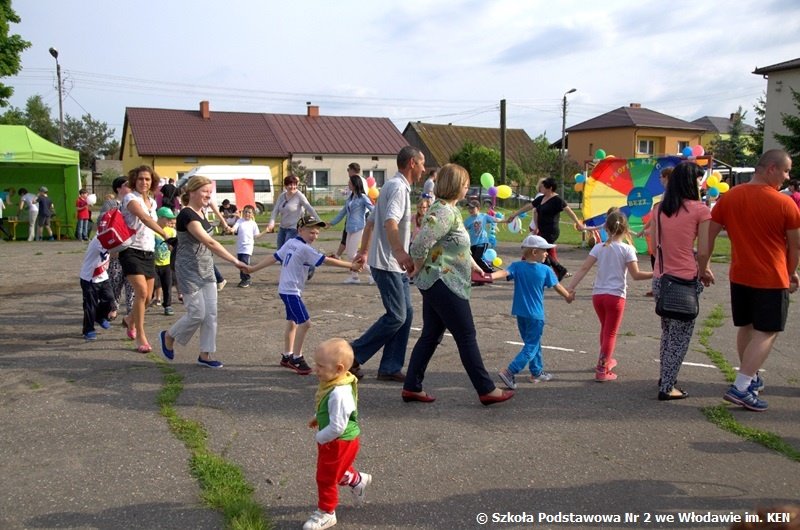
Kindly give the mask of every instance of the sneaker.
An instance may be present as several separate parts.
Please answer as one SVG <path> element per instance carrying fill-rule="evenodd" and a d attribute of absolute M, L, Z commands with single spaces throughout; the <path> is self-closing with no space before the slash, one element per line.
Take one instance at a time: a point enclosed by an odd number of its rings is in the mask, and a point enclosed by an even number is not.
<path fill-rule="evenodd" d="M 723 397 L 724 400 L 741 406 L 752 411 L 765 411 L 768 407 L 767 402 L 758 398 L 754 393 L 749 390 L 743 392 L 739 390 L 732 384 Z"/>
<path fill-rule="evenodd" d="M 595 372 L 610 371 L 614 369 L 618 363 L 613 357 L 604 364 L 599 361 L 595 368 Z"/>
<path fill-rule="evenodd" d="M 376 283 L 374 279 L 370 274 L 368 282 L 370 286 L 371 285 L 375 285 L 375 283 Z"/>
<path fill-rule="evenodd" d="M 512 390 L 517 388 L 515 380 L 515 376 L 507 369 L 503 369 L 498 374 L 500 378 L 507 387 Z"/>
<path fill-rule="evenodd" d="M 294 371 L 300 375 L 309 375 L 312 371 L 308 364 L 306 362 L 303 356 L 301 356 L 298 358 L 291 357 L 289 361 L 289 368 L 293 369 Z"/>
<path fill-rule="evenodd" d="M 600 382 L 612 381 L 616 380 L 618 376 L 614 373 L 609 370 L 604 371 L 596 371 L 595 376 L 595 381 Z"/>
<path fill-rule="evenodd" d="M 755 377 L 751 382 L 747 390 L 757 395 L 763 390 L 765 385 L 762 377 L 757 373 Z"/>
<path fill-rule="evenodd" d="M 241 280 L 237 286 L 237 287 L 242 288 L 248 288 L 251 286 L 251 282 L 248 280 Z"/>
<path fill-rule="evenodd" d="M 153 299 L 150 304 L 151 307 L 156 306 L 161 306 L 161 301 L 157 299 Z"/>
<path fill-rule="evenodd" d="M 224 366 L 222 362 L 217 360 L 204 360 L 200 357 L 198 357 L 197 362 L 198 365 L 210 368 L 221 368 Z"/>
<path fill-rule="evenodd" d="M 169 316 L 170 316 L 174 315 L 174 311 L 172 307 L 171 306 L 167 306 L 165 307 L 164 308 L 164 315 Z"/>
<path fill-rule="evenodd" d="M 311 280 L 313 277 L 315 273 L 315 269 L 314 267 L 310 267 L 307 276 L 307 280 Z"/>
<path fill-rule="evenodd" d="M 95 331 L 86 332 L 83 336 L 86 341 L 94 341 L 97 339 L 97 335 Z"/>
<path fill-rule="evenodd" d="M 328 513 L 317 509 L 303 525 L 303 530 L 321 530 L 330 528 L 336 525 L 337 521 L 335 512 Z"/>
<path fill-rule="evenodd" d="M 110 321 L 106 320 L 108 319 L 103 319 L 99 324 L 102 329 L 106 329 L 104 330 L 110 329 L 111 325 Z"/>
<path fill-rule="evenodd" d="M 227 280 L 223 279 L 222 281 L 217 284 L 217 289 L 218 291 L 222 291 L 226 285 L 227 284 Z"/>
<path fill-rule="evenodd" d="M 366 498 L 365 493 L 366 488 L 371 484 L 372 480 L 372 475 L 365 473 L 361 472 L 360 474 L 361 478 L 360 482 L 354 486 L 351 486 L 351 492 L 354 498 L 355 505 L 360 505 L 364 504 Z"/>
<path fill-rule="evenodd" d="M 542 371 L 539 375 L 533 376 L 535 375 L 530 375 L 530 381 L 534 383 L 547 382 L 554 378 L 552 373 Z"/>
<path fill-rule="evenodd" d="M 280 366 L 288 368 L 292 368 L 291 363 L 292 355 L 285 355 L 281 354 L 281 357 Z"/>
<path fill-rule="evenodd" d="M 361 280 L 357 277 L 350 277 L 341 282 L 344 284 L 360 284 Z"/>

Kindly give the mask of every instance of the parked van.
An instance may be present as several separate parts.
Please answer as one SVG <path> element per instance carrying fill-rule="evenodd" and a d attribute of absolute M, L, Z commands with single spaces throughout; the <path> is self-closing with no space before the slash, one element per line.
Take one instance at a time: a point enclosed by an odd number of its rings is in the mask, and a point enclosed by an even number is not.
<path fill-rule="evenodd" d="M 258 213 L 263 213 L 274 201 L 274 191 L 271 171 L 268 166 L 244 165 L 210 165 L 194 167 L 178 179 L 179 188 L 190 178 L 195 175 L 205 176 L 215 182 L 215 201 L 218 206 L 226 198 L 240 210 L 247 204 L 238 204 L 234 187 L 234 180 L 251 180 L 253 184 L 253 202 Z"/>

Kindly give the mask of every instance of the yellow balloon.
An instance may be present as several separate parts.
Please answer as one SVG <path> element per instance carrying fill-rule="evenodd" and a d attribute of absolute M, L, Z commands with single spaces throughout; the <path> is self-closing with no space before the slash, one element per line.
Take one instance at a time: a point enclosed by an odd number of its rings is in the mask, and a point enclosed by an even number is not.
<path fill-rule="evenodd" d="M 512 193 L 512 189 L 507 185 L 500 185 L 498 186 L 497 187 L 497 197 L 500 199 L 506 199 L 511 197 Z"/>
<path fill-rule="evenodd" d="M 711 176 L 713 176 L 717 177 L 720 182 L 722 181 L 722 176 L 720 172 L 716 170 L 714 170 L 713 172 L 712 170 Z"/>
<path fill-rule="evenodd" d="M 379 190 L 375 187 L 373 187 L 368 190 L 367 194 L 370 199 L 375 200 L 377 199 L 379 195 Z"/>
<path fill-rule="evenodd" d="M 496 257 L 492 262 L 492 265 L 495 267 L 500 267 L 503 263 L 502 259 L 500 257 Z"/>
<path fill-rule="evenodd" d="M 728 191 L 729 191 L 730 187 L 728 183 L 722 182 L 716 186 L 720 193 L 724 193 Z"/>
<path fill-rule="evenodd" d="M 717 187 L 720 183 L 719 177 L 715 176 L 712 172 L 712 175 L 708 177 L 708 178 L 706 182 L 708 187 Z"/>

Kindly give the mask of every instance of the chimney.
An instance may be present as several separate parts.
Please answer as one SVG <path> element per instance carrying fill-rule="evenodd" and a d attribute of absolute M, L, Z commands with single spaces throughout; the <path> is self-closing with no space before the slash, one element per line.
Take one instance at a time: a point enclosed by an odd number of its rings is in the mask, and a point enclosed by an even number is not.
<path fill-rule="evenodd" d="M 738 116 L 738 113 L 731 113 L 730 116 L 730 121 L 735 121 Z"/>
<path fill-rule="evenodd" d="M 318 117 L 319 115 L 319 106 L 313 105 L 311 105 L 311 102 L 307 102 L 307 117 Z"/>
<path fill-rule="evenodd" d="M 205 120 L 210 120 L 210 116 L 209 101 L 205 100 L 200 102 L 200 114 L 202 119 Z"/>
<path fill-rule="evenodd" d="M 641 104 L 639 103 L 630 103 L 630 108 L 641 108 Z"/>

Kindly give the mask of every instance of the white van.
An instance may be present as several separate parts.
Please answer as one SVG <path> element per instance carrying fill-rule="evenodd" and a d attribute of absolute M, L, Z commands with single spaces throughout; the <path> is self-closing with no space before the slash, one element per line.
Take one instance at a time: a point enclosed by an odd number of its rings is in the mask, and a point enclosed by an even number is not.
<path fill-rule="evenodd" d="M 195 175 L 205 176 L 215 182 L 215 202 L 219 206 L 226 198 L 240 210 L 246 205 L 237 203 L 236 196 L 234 189 L 234 180 L 249 180 L 253 181 L 254 200 L 253 201 L 258 213 L 263 213 L 274 201 L 273 182 L 270 167 L 253 165 L 209 165 L 195 167 L 181 176 L 178 181 L 178 187 L 182 186 L 190 178 Z"/>

